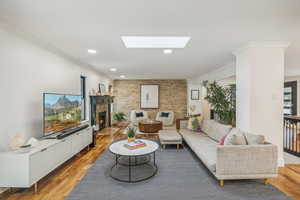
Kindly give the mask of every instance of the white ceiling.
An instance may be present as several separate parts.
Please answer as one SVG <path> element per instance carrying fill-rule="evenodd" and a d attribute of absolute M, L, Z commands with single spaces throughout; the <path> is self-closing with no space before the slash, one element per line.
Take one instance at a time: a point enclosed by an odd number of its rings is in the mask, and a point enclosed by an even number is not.
<path fill-rule="evenodd" d="M 118 78 L 120 74 L 124 74 L 128 78 L 161 78 L 180 79 L 194 77 L 222 66 L 235 60 L 231 52 L 249 41 L 267 41 L 282 40 L 292 42 L 287 51 L 286 66 L 288 73 L 300 73 L 300 0 L 164 0 L 45 0 L 41 1 L 31 0 L 0 0 L 0 19 L 11 25 L 16 26 L 36 36 L 42 41 L 49 43 L 68 55 L 90 65 L 113 78 Z M 164 55 L 160 49 L 126 49 L 120 37 L 125 35 L 130 36 L 190 36 L 191 39 L 185 49 L 175 49 L 171 55 Z M 95 49 L 99 52 L 95 55 L 87 54 L 87 49 Z M 110 67 L 118 68 L 118 72 L 109 72 Z"/>

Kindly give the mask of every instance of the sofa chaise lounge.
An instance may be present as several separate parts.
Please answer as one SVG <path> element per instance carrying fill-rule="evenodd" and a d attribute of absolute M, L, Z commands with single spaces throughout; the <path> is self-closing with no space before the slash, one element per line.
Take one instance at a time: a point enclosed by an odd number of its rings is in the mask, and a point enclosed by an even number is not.
<path fill-rule="evenodd" d="M 187 120 L 181 120 L 179 133 L 181 134 L 184 140 L 214 176 L 220 181 L 220 185 L 224 186 L 224 180 L 243 179 L 264 179 L 266 184 L 267 178 L 277 177 L 278 170 L 277 159 L 277 146 L 267 143 L 260 145 L 219 145 L 218 141 L 225 135 L 226 135 L 231 131 L 232 127 L 230 126 L 221 124 L 213 120 L 208 120 L 204 119 L 202 123 L 202 132 L 195 132 L 187 129 Z"/>

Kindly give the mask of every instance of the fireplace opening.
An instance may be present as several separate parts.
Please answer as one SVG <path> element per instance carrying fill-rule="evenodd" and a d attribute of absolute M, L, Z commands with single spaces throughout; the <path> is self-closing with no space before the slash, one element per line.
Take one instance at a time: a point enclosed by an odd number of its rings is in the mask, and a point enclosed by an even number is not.
<path fill-rule="evenodd" d="M 99 112 L 99 119 L 98 117 L 99 121 L 99 131 L 105 128 L 106 128 L 106 111 L 102 111 L 104 112 Z"/>

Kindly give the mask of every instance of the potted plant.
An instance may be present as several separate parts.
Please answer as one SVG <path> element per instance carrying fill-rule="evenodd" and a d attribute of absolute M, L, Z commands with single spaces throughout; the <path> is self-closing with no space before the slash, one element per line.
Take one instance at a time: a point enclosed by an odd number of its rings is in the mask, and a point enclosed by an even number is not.
<path fill-rule="evenodd" d="M 128 127 L 127 131 L 128 141 L 129 142 L 133 142 L 135 140 L 136 128 L 134 127 Z"/>
<path fill-rule="evenodd" d="M 208 81 L 204 81 L 203 84 L 207 91 L 207 94 L 205 98 L 211 106 L 213 110 L 216 114 L 218 119 L 221 123 L 234 125 L 235 123 L 236 106 L 235 95 L 235 85 L 230 85 L 227 87 L 219 85 L 216 81 L 209 83 Z"/>
<path fill-rule="evenodd" d="M 113 118 L 116 122 L 117 120 L 116 126 L 121 127 L 122 127 L 123 123 L 122 122 L 126 120 L 125 116 L 127 116 L 122 112 L 117 112 L 113 114 Z"/>

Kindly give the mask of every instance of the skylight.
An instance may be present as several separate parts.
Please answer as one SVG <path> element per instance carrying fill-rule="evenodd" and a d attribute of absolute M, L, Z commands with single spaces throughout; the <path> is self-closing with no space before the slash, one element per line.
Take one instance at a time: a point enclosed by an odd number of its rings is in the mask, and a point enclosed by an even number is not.
<path fill-rule="evenodd" d="M 161 36 L 123 36 L 121 38 L 127 48 L 164 48 L 164 49 L 168 48 L 172 49 L 177 48 L 185 48 L 190 39 L 190 37 L 184 36 L 173 37 Z"/>

